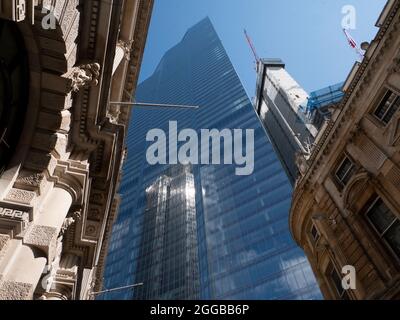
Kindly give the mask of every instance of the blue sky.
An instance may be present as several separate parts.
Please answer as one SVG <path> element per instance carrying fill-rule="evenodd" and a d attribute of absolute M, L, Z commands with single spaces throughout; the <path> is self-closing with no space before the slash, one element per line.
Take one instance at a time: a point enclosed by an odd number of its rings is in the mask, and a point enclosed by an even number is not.
<path fill-rule="evenodd" d="M 254 58 L 243 34 L 244 27 L 251 36 L 261 58 L 282 58 L 286 64 L 286 68 L 305 90 L 309 92 L 339 82 L 344 81 L 357 58 L 357 54 L 348 45 L 342 30 L 342 6 L 351 5 L 356 9 L 356 29 L 350 32 L 359 43 L 372 40 L 377 31 L 375 24 L 387 0 L 155 0 L 155 4 L 141 72 L 140 82 L 152 74 L 164 53 L 181 40 L 187 29 L 205 17 L 209 16 L 227 51 L 250 97 L 254 96 L 256 77 L 253 65 Z"/>

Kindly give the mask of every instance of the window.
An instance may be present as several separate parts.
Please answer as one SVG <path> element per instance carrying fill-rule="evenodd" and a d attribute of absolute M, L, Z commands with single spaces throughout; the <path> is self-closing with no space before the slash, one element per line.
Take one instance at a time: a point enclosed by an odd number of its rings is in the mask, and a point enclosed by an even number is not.
<path fill-rule="evenodd" d="M 342 283 L 342 279 L 341 277 L 334 267 L 332 267 L 331 272 L 331 278 L 337 292 L 340 298 L 344 300 L 349 300 L 349 298 L 345 289 L 343 288 Z"/>
<path fill-rule="evenodd" d="M 369 209 L 366 214 L 367 218 L 386 245 L 390 247 L 396 256 L 400 258 L 400 221 L 398 217 L 393 213 L 390 210 L 380 198 L 377 198 L 373 204 Z"/>
<path fill-rule="evenodd" d="M 353 162 L 346 156 L 339 166 L 336 172 L 335 176 L 338 182 L 343 186 L 347 185 L 347 184 L 355 172 L 356 167 L 355 166 Z"/>
<path fill-rule="evenodd" d="M 388 91 L 381 102 L 376 110 L 375 109 L 374 115 L 381 121 L 386 124 L 388 124 L 397 110 L 399 109 L 400 103 L 400 98 L 397 94 L 393 93 L 390 89 Z"/>
<path fill-rule="evenodd" d="M 327 270 L 327 274 L 329 278 L 329 280 L 334 287 L 336 293 L 340 299 L 345 300 L 349 300 L 349 297 L 346 290 L 343 287 L 342 282 L 342 278 L 335 268 L 332 263 L 330 263 Z"/>
<path fill-rule="evenodd" d="M 318 240 L 320 236 L 318 231 L 316 227 L 315 226 L 314 224 L 311 229 L 311 234 L 312 238 L 314 241 L 314 242 L 318 241 Z"/>

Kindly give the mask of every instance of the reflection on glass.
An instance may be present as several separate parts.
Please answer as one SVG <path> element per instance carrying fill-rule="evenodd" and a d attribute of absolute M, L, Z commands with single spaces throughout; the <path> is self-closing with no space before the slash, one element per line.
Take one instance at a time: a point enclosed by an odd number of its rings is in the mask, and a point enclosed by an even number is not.
<path fill-rule="evenodd" d="M 137 260 L 136 283 L 143 283 L 142 287 L 135 291 L 134 298 L 151 300 L 158 299 L 199 299 L 199 283 L 197 234 L 194 179 L 189 166 L 176 165 L 169 168 L 146 189 L 147 206 L 145 210 L 140 253 Z"/>

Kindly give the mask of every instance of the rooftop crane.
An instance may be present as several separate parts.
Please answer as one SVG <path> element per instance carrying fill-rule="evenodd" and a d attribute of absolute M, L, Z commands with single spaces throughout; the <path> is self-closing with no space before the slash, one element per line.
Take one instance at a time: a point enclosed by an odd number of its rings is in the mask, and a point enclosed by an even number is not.
<path fill-rule="evenodd" d="M 258 71 L 258 67 L 260 60 L 259 56 L 258 55 L 252 40 L 250 36 L 248 34 L 246 30 L 247 29 L 244 29 L 244 33 L 247 41 L 253 53 L 255 60 L 255 66 L 256 71 Z"/>

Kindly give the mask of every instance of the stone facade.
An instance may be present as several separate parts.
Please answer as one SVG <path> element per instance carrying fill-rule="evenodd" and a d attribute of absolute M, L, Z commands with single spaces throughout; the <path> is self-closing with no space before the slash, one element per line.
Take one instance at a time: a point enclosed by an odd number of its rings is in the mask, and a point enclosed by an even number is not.
<path fill-rule="evenodd" d="M 91 292 L 99 288 L 109 234 L 118 208 L 119 198 L 116 192 L 120 179 L 120 171 L 125 152 L 125 138 L 130 112 L 128 107 L 110 106 L 109 101 L 132 102 L 136 86 L 154 0 L 10 0 L 0 2 L 0 19 L 15 27 L 23 40 L 23 45 L 26 50 L 29 74 L 29 96 L 24 117 L 19 119 L 20 137 L 13 149 L 12 156 L 6 164 L 0 163 L 0 299 L 42 299 L 46 300 L 93 299 Z M 1 142 L 10 147 L 0 131 Z"/>
<path fill-rule="evenodd" d="M 296 183 L 290 217 L 290 225 L 293 236 L 306 253 L 324 295 L 328 299 L 400 299 L 400 82 L 400 0 L 389 1 L 376 24 L 379 30 L 375 39 L 369 44 L 363 61 L 355 65 L 344 86 L 345 96 L 334 112 L 331 120 L 327 122 L 317 138 L 315 146 L 309 159 L 298 159 L 301 176 Z M 342 279 L 346 278 L 345 285 L 352 278 L 355 282 L 348 291 L 343 289 Z M 351 266 L 355 268 L 355 277 L 342 267 Z"/>

